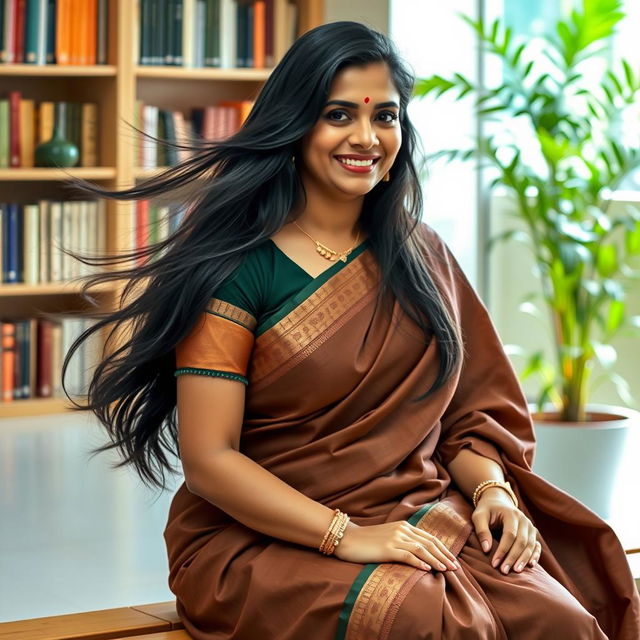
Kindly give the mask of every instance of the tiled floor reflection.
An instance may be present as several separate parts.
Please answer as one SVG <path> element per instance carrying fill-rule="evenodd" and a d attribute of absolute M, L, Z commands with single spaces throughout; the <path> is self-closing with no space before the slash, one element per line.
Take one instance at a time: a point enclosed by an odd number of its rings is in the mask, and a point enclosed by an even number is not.
<path fill-rule="evenodd" d="M 148 491 L 130 470 L 112 470 L 109 465 L 117 458 L 113 452 L 89 458 L 88 450 L 106 441 L 94 419 L 83 413 L 0 420 L 0 621 L 5 621 L 169 600 L 175 598 L 168 588 L 166 552 L 162 535 L 171 498 L 182 479 L 179 475 L 172 480 L 171 490 L 161 494 Z"/>

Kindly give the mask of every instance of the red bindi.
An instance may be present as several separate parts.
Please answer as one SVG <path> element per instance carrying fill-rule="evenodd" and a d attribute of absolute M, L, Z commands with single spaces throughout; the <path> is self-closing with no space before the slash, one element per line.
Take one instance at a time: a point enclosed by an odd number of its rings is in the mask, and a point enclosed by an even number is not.
<path fill-rule="evenodd" d="M 369 102 L 369 97 L 365 97 L 364 100 L 364 102 L 365 104 Z"/>

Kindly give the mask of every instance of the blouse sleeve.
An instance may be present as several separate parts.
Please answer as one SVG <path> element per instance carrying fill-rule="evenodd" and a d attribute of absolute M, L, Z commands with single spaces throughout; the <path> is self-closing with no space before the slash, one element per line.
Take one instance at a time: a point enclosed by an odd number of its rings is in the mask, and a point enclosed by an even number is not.
<path fill-rule="evenodd" d="M 176 368 L 174 375 L 191 374 L 226 378 L 248 384 L 247 371 L 254 342 L 258 311 L 257 288 L 250 275 L 241 265 L 216 291 L 189 334 L 178 343 L 175 348 Z"/>

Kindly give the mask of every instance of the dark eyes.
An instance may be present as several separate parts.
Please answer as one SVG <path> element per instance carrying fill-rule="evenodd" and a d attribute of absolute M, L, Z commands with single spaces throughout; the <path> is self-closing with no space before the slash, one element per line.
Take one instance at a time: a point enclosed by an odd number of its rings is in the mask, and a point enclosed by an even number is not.
<path fill-rule="evenodd" d="M 348 112 L 342 109 L 335 109 L 327 113 L 325 117 L 329 120 L 337 122 L 342 122 L 345 120 L 332 117 L 336 114 L 342 114 L 349 115 Z M 398 119 L 398 115 L 391 111 L 381 111 L 377 116 L 387 116 L 390 118 L 382 122 L 389 124 Z"/>

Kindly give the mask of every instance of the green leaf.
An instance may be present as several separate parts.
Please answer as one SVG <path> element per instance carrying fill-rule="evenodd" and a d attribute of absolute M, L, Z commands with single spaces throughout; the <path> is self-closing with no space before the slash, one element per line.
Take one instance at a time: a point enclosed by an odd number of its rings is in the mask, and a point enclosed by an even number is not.
<path fill-rule="evenodd" d="M 640 254 L 640 223 L 636 223 L 634 230 L 625 229 L 625 247 L 627 251 L 630 255 L 636 255 Z"/>
<path fill-rule="evenodd" d="M 521 56 L 523 52 L 526 48 L 526 43 L 522 43 L 516 50 L 516 51 L 512 57 L 511 62 L 512 66 L 515 67 L 517 66 Z"/>
<path fill-rule="evenodd" d="M 601 244 L 596 255 L 596 267 L 599 273 L 602 277 L 607 278 L 618 270 L 618 250 L 616 246 L 612 244 Z"/>
<path fill-rule="evenodd" d="M 612 300 L 609 305 L 606 317 L 606 329 L 609 333 L 613 333 L 621 326 L 624 321 L 625 315 L 625 303 L 620 300 Z"/>
<path fill-rule="evenodd" d="M 611 69 L 607 69 L 605 74 L 611 81 L 614 85 L 620 95 L 624 95 L 624 90 L 622 85 L 619 80 L 615 74 Z"/>
<path fill-rule="evenodd" d="M 630 64 L 626 59 L 622 59 L 622 63 L 627 83 L 631 91 L 634 92 L 636 89 L 636 83 L 633 71 Z"/>
<path fill-rule="evenodd" d="M 534 65 L 534 61 L 533 60 L 528 63 L 524 69 L 523 74 L 523 79 L 526 79 L 530 73 Z"/>

